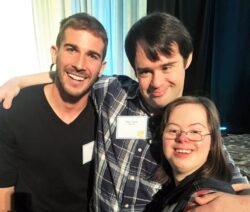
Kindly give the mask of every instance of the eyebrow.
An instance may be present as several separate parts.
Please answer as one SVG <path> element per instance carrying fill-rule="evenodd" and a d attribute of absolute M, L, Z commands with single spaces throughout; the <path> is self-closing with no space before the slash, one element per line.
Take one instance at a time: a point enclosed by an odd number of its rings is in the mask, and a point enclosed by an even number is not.
<path fill-rule="evenodd" d="M 187 126 L 190 127 L 196 125 L 200 125 L 205 128 L 208 128 L 206 126 L 201 123 L 200 123 L 196 122 L 198 123 L 193 123 Z M 167 126 L 171 125 L 175 125 L 176 126 L 181 127 L 181 126 L 175 123 L 170 123 L 172 122 L 168 123 L 167 122 Z"/>
<path fill-rule="evenodd" d="M 196 125 L 200 125 L 205 128 L 208 128 L 206 126 L 201 123 L 197 122 L 199 123 L 193 123 L 188 126 L 191 126 Z"/>
<path fill-rule="evenodd" d="M 173 61 L 171 62 L 170 60 L 170 62 L 162 64 L 161 67 L 168 66 L 170 66 L 176 63 L 178 63 L 178 61 Z"/>
<path fill-rule="evenodd" d="M 179 61 L 172 61 L 174 62 L 170 62 L 162 64 L 160 65 L 161 69 L 162 67 L 171 66 L 178 62 Z M 152 69 L 148 67 L 140 67 L 136 68 L 136 71 L 151 71 Z"/>
<path fill-rule="evenodd" d="M 143 68 L 136 68 L 136 72 L 141 72 L 148 71 L 152 71 L 152 69 L 150 68 L 145 68 L 147 67 Z"/>
<path fill-rule="evenodd" d="M 91 50 L 89 50 L 88 53 L 93 54 L 94 54 L 100 58 L 102 58 L 102 55 L 95 51 Z"/>
<path fill-rule="evenodd" d="M 173 125 L 180 127 L 182 127 L 180 125 L 173 123 L 169 122 L 171 123 L 166 123 L 166 126 Z"/>
<path fill-rule="evenodd" d="M 88 54 L 94 54 L 100 58 L 102 58 L 102 55 L 97 52 L 93 50 L 88 50 Z M 74 48 L 78 50 L 79 48 L 77 45 L 69 43 L 65 43 L 64 46 L 64 47 L 68 47 L 69 46 Z"/>
<path fill-rule="evenodd" d="M 78 49 L 77 45 L 70 43 L 66 43 L 62 46 L 65 47 L 69 47 L 67 46 L 73 47 L 77 49 Z"/>

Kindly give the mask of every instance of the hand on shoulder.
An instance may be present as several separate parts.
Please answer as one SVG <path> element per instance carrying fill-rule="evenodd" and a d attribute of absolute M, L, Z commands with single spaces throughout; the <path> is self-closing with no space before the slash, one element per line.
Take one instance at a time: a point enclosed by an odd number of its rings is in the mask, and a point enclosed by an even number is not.
<path fill-rule="evenodd" d="M 198 197 L 195 198 L 196 203 L 201 205 L 187 212 L 212 212 L 210 211 L 217 212 L 225 211 L 229 212 L 233 212 L 237 211 L 246 212 L 250 211 L 250 195 L 237 195 L 220 192 L 215 192 L 217 193 L 213 193 Z"/>
<path fill-rule="evenodd" d="M 14 97 L 17 96 L 21 89 L 19 85 L 19 79 L 18 77 L 14 77 L 5 82 L 4 84 L 0 86 L 0 102 L 3 102 L 3 106 L 5 109 L 9 109 L 11 107 L 12 103 Z"/>

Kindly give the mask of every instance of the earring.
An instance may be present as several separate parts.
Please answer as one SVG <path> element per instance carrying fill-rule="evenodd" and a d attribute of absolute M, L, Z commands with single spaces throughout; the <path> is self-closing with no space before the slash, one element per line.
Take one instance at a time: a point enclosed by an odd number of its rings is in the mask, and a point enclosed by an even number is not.
<path fill-rule="evenodd" d="M 56 72 L 57 68 L 56 64 L 54 63 L 53 62 L 50 66 L 50 72 Z"/>

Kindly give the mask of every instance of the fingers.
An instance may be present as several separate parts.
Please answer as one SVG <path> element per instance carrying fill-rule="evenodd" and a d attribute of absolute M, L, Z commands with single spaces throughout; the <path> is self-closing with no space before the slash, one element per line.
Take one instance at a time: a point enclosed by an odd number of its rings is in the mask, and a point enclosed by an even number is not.
<path fill-rule="evenodd" d="M 3 102 L 3 108 L 8 109 L 11 107 L 13 98 L 6 96 L 8 97 L 2 96 L 0 96 L 0 103 Z"/>
<path fill-rule="evenodd" d="M 202 196 L 198 196 L 194 197 L 195 202 L 200 205 L 208 204 L 210 202 L 222 195 L 222 193 L 220 192 L 214 192 L 216 193 L 207 194 Z"/>
<path fill-rule="evenodd" d="M 0 87 L 0 104 L 2 101 L 3 105 L 3 108 L 8 109 L 12 106 L 12 102 L 14 97 L 19 93 L 19 91 L 15 91 L 15 89 L 14 89 L 10 91 L 6 90 L 8 89 L 2 89 L 4 88 Z"/>
<path fill-rule="evenodd" d="M 234 212 L 239 211 L 243 212 L 244 211 L 248 212 L 250 207 L 250 196 L 248 195 L 237 195 L 220 192 L 216 193 L 210 194 L 208 194 L 202 197 L 198 197 L 196 198 L 197 202 L 199 202 L 203 204 L 187 212 L 212 212 L 210 211 L 217 212 L 225 211 L 228 212 Z M 206 205 L 205 202 L 209 202 Z"/>
<path fill-rule="evenodd" d="M 5 98 L 2 94 L 0 97 L 0 103 L 3 102 L 4 102 Z M 4 103 L 3 106 L 5 109 Z M 1 86 L 0 89 L 1 91 Z M 1 93 L 0 92 L 0 94 L 1 94 Z"/>
<path fill-rule="evenodd" d="M 245 184 L 241 183 L 242 184 L 238 183 L 240 184 L 233 184 L 232 186 L 236 192 L 238 192 L 246 189 L 250 189 L 250 184 L 243 183 Z"/>
<path fill-rule="evenodd" d="M 20 92 L 20 88 L 18 79 L 16 78 L 12 78 L 6 82 L 1 86 L 0 87 L 0 102 L 3 102 L 3 106 L 5 109 L 9 109 L 12 105 L 13 98 Z"/>
<path fill-rule="evenodd" d="M 213 192 L 215 193 L 205 194 L 207 195 L 198 196 L 194 197 L 194 201 L 200 206 L 198 206 L 192 209 L 187 211 L 188 212 L 201 212 L 199 211 L 206 212 L 215 211 L 216 204 L 213 204 L 216 199 L 219 199 L 217 198 L 223 195 L 223 193 L 221 192 Z"/>
<path fill-rule="evenodd" d="M 11 107 L 12 103 L 12 98 L 5 98 L 3 102 L 3 106 L 5 109 L 9 109 Z"/>

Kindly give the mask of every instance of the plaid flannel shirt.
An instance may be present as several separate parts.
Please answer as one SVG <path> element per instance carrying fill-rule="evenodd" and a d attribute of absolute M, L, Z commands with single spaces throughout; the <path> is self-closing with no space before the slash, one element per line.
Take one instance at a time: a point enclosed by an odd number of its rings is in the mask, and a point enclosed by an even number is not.
<path fill-rule="evenodd" d="M 161 117 L 157 117 L 151 116 L 141 102 L 138 87 L 138 83 L 125 76 L 117 76 L 115 77 L 103 77 L 95 84 L 92 94 L 98 113 L 98 133 L 95 148 L 95 182 L 93 198 L 94 198 L 94 211 L 99 212 L 123 211 L 132 212 L 137 212 L 142 211 L 148 203 L 152 200 L 152 196 L 161 188 L 161 185 L 151 179 L 158 167 L 156 160 L 160 157 L 159 149 L 154 139 L 159 127 Z M 148 122 L 147 137 L 145 140 L 133 139 L 116 139 L 116 125 L 118 116 L 144 116 L 148 116 Z M 239 170 L 235 169 L 234 178 L 238 183 L 246 180 L 240 174 Z M 228 153 L 227 153 L 230 163 L 234 164 Z"/>

